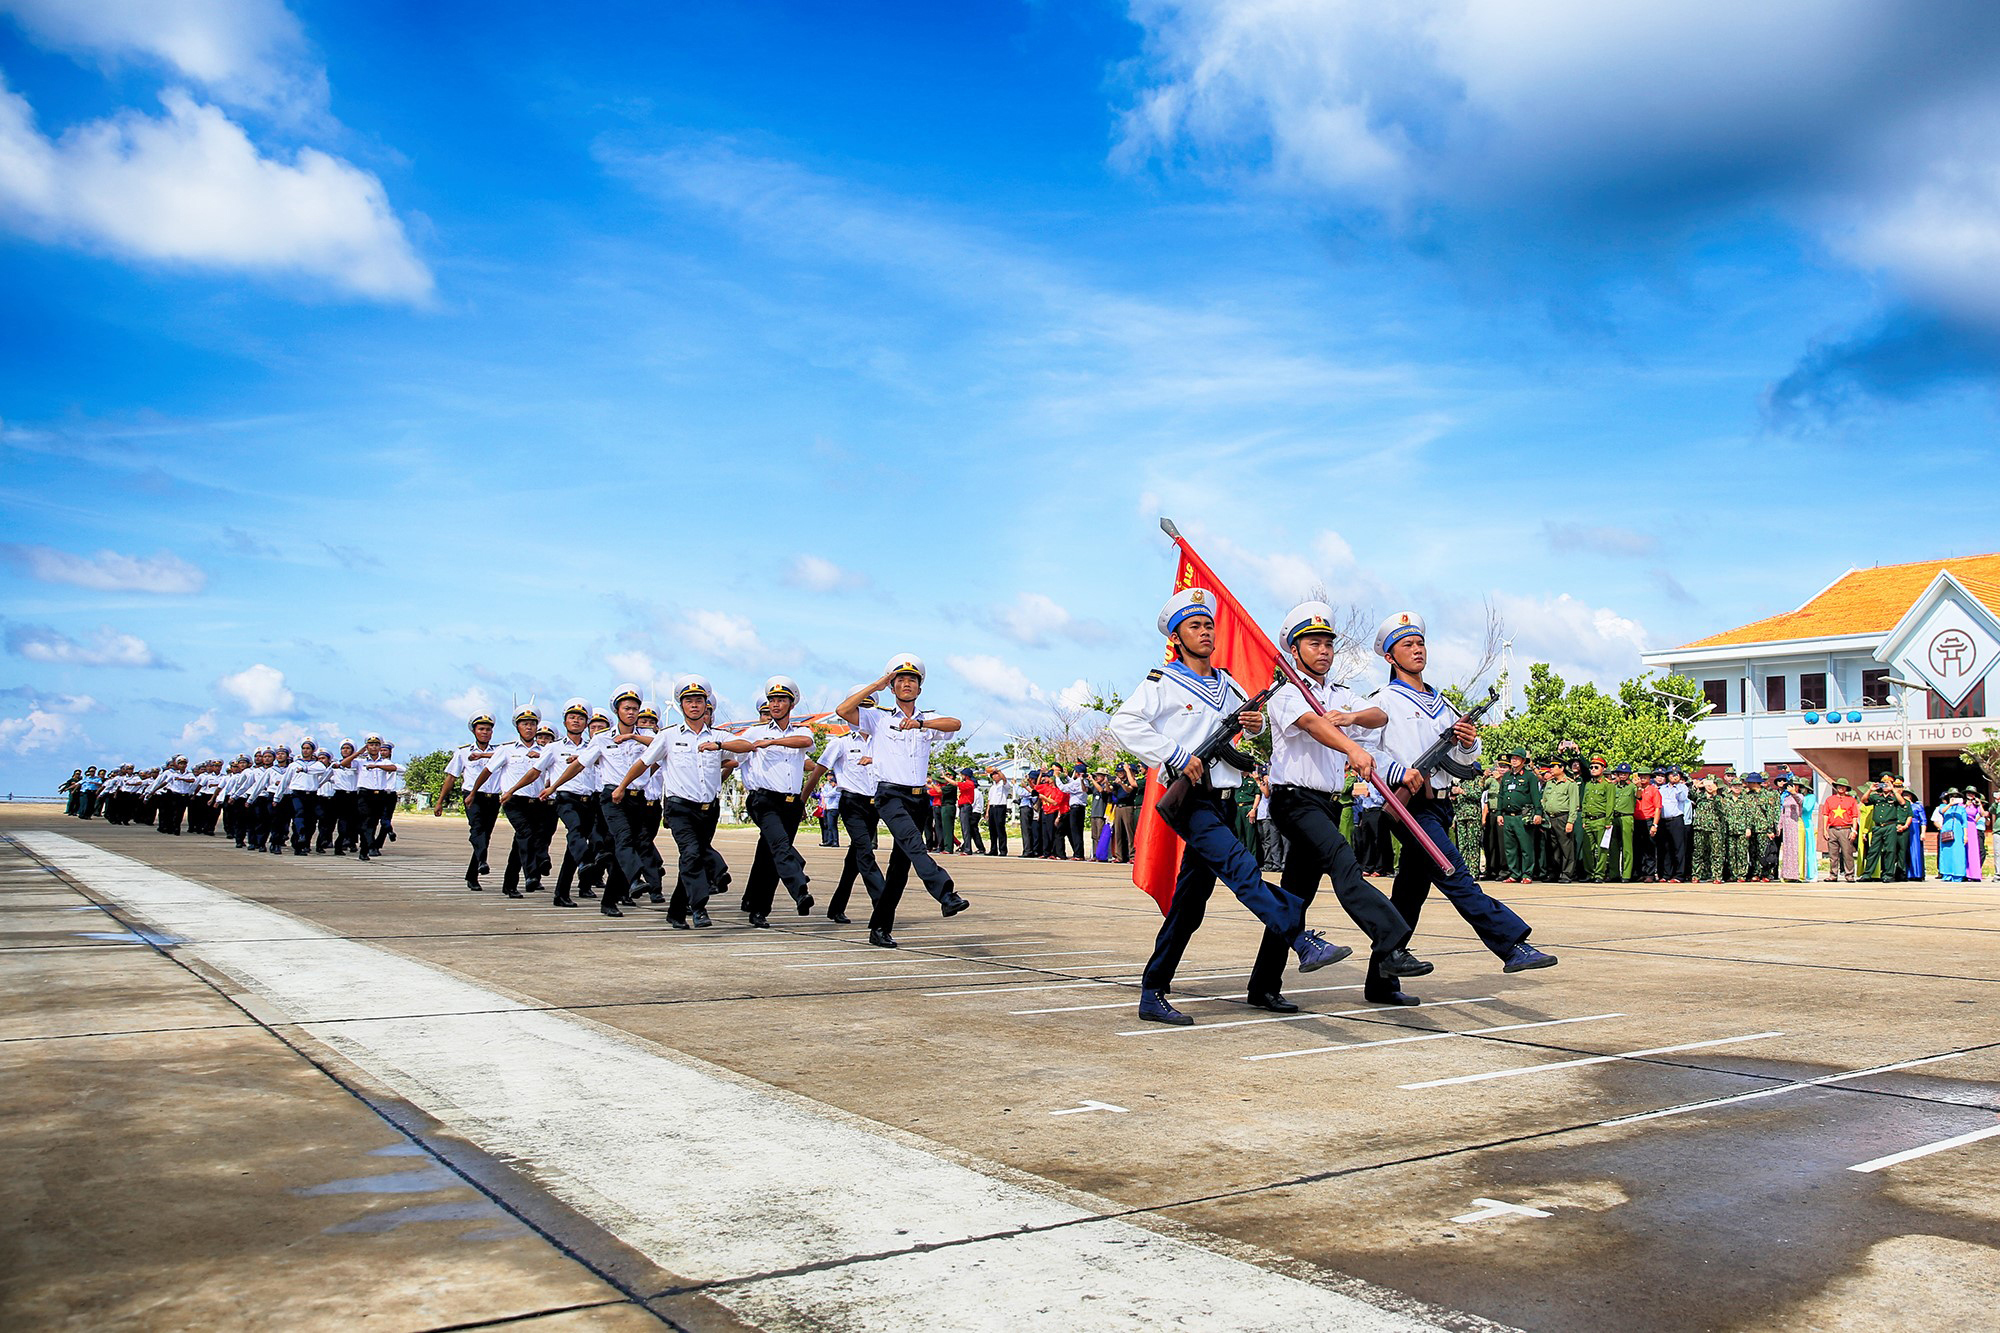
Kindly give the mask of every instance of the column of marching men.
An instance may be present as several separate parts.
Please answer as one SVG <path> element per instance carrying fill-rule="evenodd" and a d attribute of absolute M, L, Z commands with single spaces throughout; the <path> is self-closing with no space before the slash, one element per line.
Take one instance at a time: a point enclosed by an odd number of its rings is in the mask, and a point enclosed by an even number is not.
<path fill-rule="evenodd" d="M 1262 705 L 1213 661 L 1212 593 L 1193 587 L 1177 593 L 1156 618 L 1170 661 L 1147 674 L 1110 719 L 1109 734 L 1170 784 L 1186 778 L 1190 796 L 1160 813 L 1182 849 L 1179 869 L 1141 986 L 1139 1016 L 1152 1022 L 1192 1023 L 1169 1002 L 1176 972 L 1219 879 L 1265 926 L 1247 1001 L 1278 1013 L 1297 1011 L 1280 989 L 1287 958 L 1308 973 L 1352 954 L 1305 923 L 1322 878 L 1370 945 L 1364 998 L 1379 1005 L 1419 1004 L 1399 983 L 1434 970 L 1409 950 L 1423 904 L 1435 887 L 1509 973 L 1552 967 L 1557 960 L 1530 944 L 1528 923 L 1481 887 L 1450 838 L 1452 775 L 1478 763 L 1478 733 L 1426 679 L 1425 622 L 1411 611 L 1385 619 L 1372 644 L 1390 670 L 1390 682 L 1363 700 L 1327 677 L 1337 638 L 1324 603 L 1303 602 L 1287 616 L 1281 644 L 1305 685 L 1284 684 Z M 513 833 L 500 891 L 512 899 L 544 891 L 558 827 L 565 847 L 550 903 L 564 909 L 593 898 L 610 917 L 642 899 L 665 906 L 668 925 L 680 931 L 711 926 L 710 901 L 729 891 L 732 872 L 714 845 L 724 778 L 740 775 L 758 842 L 737 904 L 752 928 L 768 928 L 779 884 L 802 917 L 817 904 L 794 838 L 815 786 L 830 780 L 848 849 L 825 915 L 842 924 L 857 880 L 869 895 L 868 941 L 890 949 L 900 900 L 913 870 L 947 919 L 970 906 L 930 851 L 933 748 L 961 722 L 919 706 L 927 673 L 920 657 L 898 653 L 878 678 L 855 689 L 835 710 L 850 729 L 810 758 L 815 733 L 792 716 L 800 688 L 785 675 L 767 680 L 757 723 L 734 733 L 713 726 L 714 690 L 701 675 L 677 678 L 668 726 L 630 684 L 614 692 L 607 712 L 578 697 L 564 704 L 559 733 L 531 705 L 512 714 L 513 738 L 496 743 L 494 717 L 471 718 L 472 739 L 451 754 L 433 816 L 460 790 L 468 829 L 467 889 L 483 892 L 493 829 L 505 817 Z M 162 833 L 212 831 L 218 815 L 236 845 L 252 851 L 381 855 L 404 774 L 389 745 L 374 735 L 330 753 L 305 740 L 297 757 L 282 748 L 190 769 L 182 755 L 151 774 L 121 768 L 97 792 L 97 803 L 113 824 L 148 816 Z M 1236 790 L 1256 765 L 1231 746 L 1206 742 L 1231 717 L 1249 734 L 1272 727 L 1271 813 L 1292 847 L 1280 884 L 1268 881 L 1229 821 Z M 1408 809 L 1394 835 L 1406 845 L 1389 895 L 1368 884 L 1333 812 L 1349 773 L 1396 788 Z M 669 890 L 659 833 L 673 840 L 674 882 Z M 1422 756 L 1449 751 L 1433 772 L 1415 766 Z M 877 858 L 878 828 L 890 839 L 886 869 Z M 1414 850 L 1429 841 L 1439 859 Z"/>
<path fill-rule="evenodd" d="M 405 784 L 403 766 L 395 760 L 392 745 L 372 733 L 360 744 L 342 739 L 337 753 L 305 737 L 296 754 L 283 744 L 230 760 L 210 759 L 194 764 L 178 753 L 159 768 L 141 769 L 130 763 L 108 770 L 75 814 L 117 825 L 146 824 L 167 835 L 227 836 L 238 849 L 271 853 L 357 855 L 363 862 L 381 854 L 386 843 L 394 841 L 393 816 Z"/>

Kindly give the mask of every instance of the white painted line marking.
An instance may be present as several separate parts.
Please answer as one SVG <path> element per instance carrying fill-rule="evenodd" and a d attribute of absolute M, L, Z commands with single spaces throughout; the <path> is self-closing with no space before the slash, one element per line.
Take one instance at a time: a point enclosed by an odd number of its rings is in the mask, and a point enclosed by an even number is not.
<path fill-rule="evenodd" d="M 806 1327 L 839 1310 L 856 1327 L 1017 1329 L 1056 1326 L 1111 1330 L 1271 1328 L 1276 1310 L 1300 1333 L 1418 1333 L 1429 1324 L 1092 1210 L 941 1156 L 920 1141 L 571 1015 L 529 1008 L 447 971 L 363 943 L 341 940 L 284 913 L 196 885 L 56 834 L 30 833 L 19 840 L 139 916 L 360 1066 L 374 1080 L 495 1158 L 518 1163 L 557 1198 L 674 1275 L 714 1285 L 709 1295 L 751 1326 Z M 572 1127 L 610 1122 L 653 1126 L 654 1152 L 610 1153 Z M 381 1022 L 315 1023 L 315 1016 L 379 1012 Z"/>
<path fill-rule="evenodd" d="M 1871 1173 L 1905 1162 L 2000 1135 L 2000 1124 L 1868 1161 L 1846 1168 L 1852 1172 Z"/>
<path fill-rule="evenodd" d="M 991 976 L 1001 978 L 1012 976 L 1032 974 L 1033 969 L 1009 968 L 1001 969 L 948 972 L 928 972 L 897 974 L 877 974 L 849 977 L 844 980 L 859 982 L 905 979 L 944 979 L 977 976 Z"/>
<path fill-rule="evenodd" d="M 926 998 L 982 996 L 1122 984 L 1133 984 L 1141 979 L 1136 976 L 1128 978 L 1101 978 L 1027 986 L 987 988 L 975 988 L 942 992 L 923 993 Z M 1176 978 L 1180 981 L 1202 981 L 1248 977 L 1249 972 L 1240 972 Z"/>
<path fill-rule="evenodd" d="M 1552 1216 L 1550 1212 L 1525 1206 L 1511 1204 L 1477 1196 L 1472 1202 L 1477 1207 L 1476 1211 L 1454 1217 L 1450 1220 L 1455 1223 L 1470 1223 L 1483 1221 L 1502 1216 L 1522 1216 L 1534 1218 L 1546 1218 Z"/>
<path fill-rule="evenodd" d="M 1386 1012 L 1384 1006 L 1370 1006 L 1343 1011 L 1305 1012 L 1268 1018 L 1239 1020 L 1182 1027 L 1165 1027 L 1156 1025 L 1145 1029 L 1122 1031 L 1114 1034 L 1121 1037 L 1135 1037 L 1165 1035 L 1183 1036 L 1246 1026 L 1320 1018 L 1333 1018 Z M 1471 998 L 1432 1002 L 1426 1007 L 1435 1008 L 1493 1001 L 1496 997 Z"/>
<path fill-rule="evenodd" d="M 1128 1109 L 1101 1101 L 1085 1100 L 1079 1106 L 1049 1111 L 1050 1115 L 1067 1115 L 1097 1111 L 1123 1114 L 1128 1113 Z"/>
<path fill-rule="evenodd" d="M 845 979 L 855 981 L 919 978 L 924 977 L 949 978 L 973 976 L 989 976 L 1000 978 L 1017 975 L 1054 972 L 1058 975 L 1066 975 L 1058 969 L 1065 965 L 1076 971 L 1085 971 L 1095 969 L 1110 969 L 1125 971 L 1144 964 L 1116 963 L 1112 964 L 1061 964 L 1049 968 L 1013 967 L 984 970 L 938 973 L 926 973 L 856 976 Z M 970 959 L 949 959 L 927 960 L 919 956 L 901 960 L 912 965 L 935 960 L 940 966 L 977 960 Z"/>
<path fill-rule="evenodd" d="M 1399 1085 L 1402 1091 L 1471 1083 L 1555 1070 L 1579 1067 L 1781 1036 L 1786 1034 L 1776 1031 L 1770 1031 L 1621 1053 L 1591 1057 L 1456 1077 Z"/>
<path fill-rule="evenodd" d="M 1094 955 L 1117 952 L 1110 949 L 1035 952 L 1003 955 L 939 957 L 933 960 L 941 963 L 959 963 L 1032 958 Z M 847 961 L 831 963 L 784 964 L 779 966 L 788 969 L 793 969 L 879 965 Z M 891 962 L 900 960 L 879 960 L 883 962 Z M 871 948 L 870 952 L 879 952 Z"/>
<path fill-rule="evenodd" d="M 870 947 L 850 948 L 822 946 L 816 948 L 769 951 L 762 950 L 736 953 L 736 957 L 761 957 L 803 955 L 818 955 L 831 956 L 843 953 L 865 953 L 870 951 Z M 924 945 L 927 948 L 970 948 L 1041 944 L 1049 941 L 1037 939 Z"/>
<path fill-rule="evenodd" d="M 1658 1110 L 1598 1122 L 1600 1127 L 1618 1126 L 1779 1095 L 1805 1088 L 1839 1082 L 1959 1058 L 1971 1053 L 1961 1051 L 1785 1084 L 1748 1093 L 1683 1104 Z"/>
<path fill-rule="evenodd" d="M 1362 1048 L 1400 1044 L 1542 1027 L 1618 1018 L 1626 1016 L 1618 1013 L 1596 1015 L 1528 1023 L 1504 1025 L 1460 1031 L 1435 1031 L 1418 1036 L 1252 1055 L 1242 1058 L 1253 1061 L 1268 1060 Z"/>
<path fill-rule="evenodd" d="M 1135 1000 L 1129 999 L 1109 1003 L 1014 1011 L 1010 1011 L 1009 1016 L 1023 1016 L 1080 1012 L 1129 1007 Z M 1176 995 L 1174 1001 L 1177 1007 L 1206 1002 L 1228 1001 L 1243 1004 L 1248 1003 L 1242 997 L 1233 995 L 1207 996 L 1186 996 Z M 1363 989 L 1363 985 L 1359 983 L 1341 986 L 1288 989 L 1286 995 L 1305 994 Z"/>

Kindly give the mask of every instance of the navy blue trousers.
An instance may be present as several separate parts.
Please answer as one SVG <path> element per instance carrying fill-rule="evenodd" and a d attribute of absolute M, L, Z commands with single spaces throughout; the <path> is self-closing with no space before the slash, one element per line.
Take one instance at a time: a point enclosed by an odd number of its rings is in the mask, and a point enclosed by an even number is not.
<path fill-rule="evenodd" d="M 1450 836 L 1447 825 L 1451 813 L 1449 803 L 1427 798 L 1408 802 L 1411 813 L 1453 866 L 1449 874 L 1442 872 L 1399 820 L 1387 815 L 1384 819 L 1404 846 L 1390 896 L 1392 904 L 1414 932 L 1425 900 L 1433 884 L 1450 901 L 1490 951 L 1503 959 L 1515 945 L 1529 938 L 1530 927 L 1503 903 L 1487 894 L 1469 871 Z M 1378 974 L 1372 958 L 1367 982 L 1371 990 L 1400 990 L 1397 979 Z"/>
<path fill-rule="evenodd" d="M 1186 948 L 1204 919 L 1207 903 L 1218 877 L 1259 920 L 1289 947 L 1303 928 L 1304 903 L 1263 880 L 1259 864 L 1229 828 L 1224 811 L 1224 794 L 1198 787 L 1185 800 L 1169 826 L 1184 840 L 1184 850 L 1173 896 L 1141 983 L 1148 989 L 1168 991 Z"/>

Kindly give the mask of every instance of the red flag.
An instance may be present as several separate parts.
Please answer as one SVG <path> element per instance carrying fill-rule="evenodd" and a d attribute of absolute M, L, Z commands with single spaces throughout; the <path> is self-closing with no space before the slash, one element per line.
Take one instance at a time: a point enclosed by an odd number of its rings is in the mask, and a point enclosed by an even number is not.
<path fill-rule="evenodd" d="M 1179 557 L 1173 590 L 1201 587 L 1210 593 L 1215 632 L 1214 665 L 1228 672 L 1253 694 L 1273 679 L 1279 657 L 1274 644 L 1187 544 L 1176 536 Z M 1164 786 L 1158 769 L 1150 769 L 1134 836 L 1132 871 L 1134 884 L 1155 900 L 1164 915 L 1170 906 L 1183 844 L 1158 814 L 1155 806 Z"/>

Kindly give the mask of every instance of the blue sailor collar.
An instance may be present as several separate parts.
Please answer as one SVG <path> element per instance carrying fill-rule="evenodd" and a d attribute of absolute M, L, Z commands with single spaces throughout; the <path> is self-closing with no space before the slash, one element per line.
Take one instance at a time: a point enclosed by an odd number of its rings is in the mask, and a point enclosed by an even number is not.
<path fill-rule="evenodd" d="M 1218 668 L 1214 675 L 1205 677 L 1194 673 L 1177 659 L 1166 664 L 1164 678 L 1174 681 L 1188 690 L 1213 708 L 1219 711 L 1224 707 L 1231 681 L 1226 672 Z"/>
<path fill-rule="evenodd" d="M 1389 688 L 1398 692 L 1413 703 L 1429 717 L 1436 718 L 1450 706 L 1441 691 L 1431 688 L 1424 691 L 1418 691 L 1400 679 L 1392 679 L 1389 683 Z"/>

